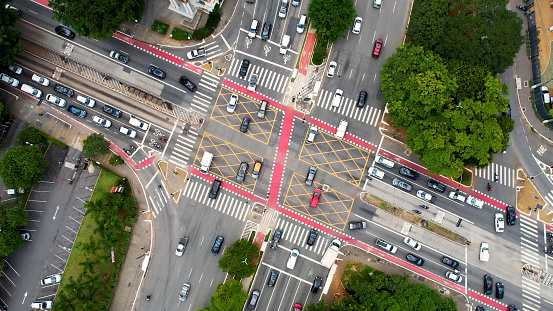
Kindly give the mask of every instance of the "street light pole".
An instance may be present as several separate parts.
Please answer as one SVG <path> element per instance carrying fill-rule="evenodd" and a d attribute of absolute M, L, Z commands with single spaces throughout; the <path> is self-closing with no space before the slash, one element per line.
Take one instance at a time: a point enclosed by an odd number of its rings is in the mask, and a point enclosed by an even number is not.
<path fill-rule="evenodd" d="M 536 89 L 534 88 L 539 87 L 551 81 L 553 81 L 553 78 L 550 79 L 546 81 L 532 86 L 531 89 Z"/>

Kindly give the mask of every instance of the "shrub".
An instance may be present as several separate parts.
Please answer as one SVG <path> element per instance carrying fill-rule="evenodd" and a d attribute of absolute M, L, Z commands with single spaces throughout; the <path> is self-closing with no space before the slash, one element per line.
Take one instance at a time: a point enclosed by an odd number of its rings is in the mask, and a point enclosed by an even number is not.
<path fill-rule="evenodd" d="M 317 40 L 313 50 L 312 58 L 312 62 L 314 65 L 318 65 L 322 64 L 322 63 L 327 56 L 327 51 L 328 39 L 324 38 L 317 38 Z"/>
<path fill-rule="evenodd" d="M 171 34 L 171 38 L 177 40 L 189 40 L 192 38 L 192 34 L 189 33 L 185 31 L 175 27 L 175 29 L 174 27 Z"/>
<path fill-rule="evenodd" d="M 111 166 L 115 166 L 124 163 L 124 160 L 118 155 L 113 155 L 108 161 Z"/>
<path fill-rule="evenodd" d="M 213 28 L 208 28 L 204 27 L 194 31 L 193 35 L 192 33 L 192 38 L 196 40 L 200 40 L 205 38 L 209 36 L 213 32 Z"/>
<path fill-rule="evenodd" d="M 154 20 L 154 21 L 151 28 L 153 30 L 164 35 L 167 33 L 169 26 L 170 25 L 161 22 L 157 20 Z"/>

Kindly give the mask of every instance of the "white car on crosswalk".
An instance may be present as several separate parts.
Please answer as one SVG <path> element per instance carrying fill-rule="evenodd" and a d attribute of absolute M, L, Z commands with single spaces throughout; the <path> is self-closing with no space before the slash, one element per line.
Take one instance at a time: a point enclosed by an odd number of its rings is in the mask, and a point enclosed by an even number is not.
<path fill-rule="evenodd" d="M 466 199 L 466 203 L 479 209 L 482 209 L 484 203 L 483 201 L 479 199 L 469 195 L 470 196 Z"/>

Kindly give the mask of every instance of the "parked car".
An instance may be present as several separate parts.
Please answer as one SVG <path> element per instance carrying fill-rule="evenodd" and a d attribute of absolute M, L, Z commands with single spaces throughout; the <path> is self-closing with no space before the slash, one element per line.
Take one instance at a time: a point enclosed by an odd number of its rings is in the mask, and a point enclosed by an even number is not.
<path fill-rule="evenodd" d="M 447 271 L 445 275 L 446 277 L 447 278 L 453 281 L 458 283 L 462 282 L 462 278 L 463 279 L 461 275 L 452 271 Z"/>
<path fill-rule="evenodd" d="M 308 236 L 306 243 L 307 245 L 312 246 L 313 246 L 316 241 L 318 235 L 318 231 L 314 228 L 310 230 Z"/>
<path fill-rule="evenodd" d="M 241 163 L 237 172 L 237 174 L 236 181 L 240 183 L 244 182 L 245 176 L 247 172 L 248 168 L 248 163 L 246 162 L 241 162 Z"/>
<path fill-rule="evenodd" d="M 51 309 L 53 306 L 53 301 L 49 300 L 44 300 L 46 301 L 35 301 L 31 304 L 31 308 L 33 309 L 46 310 Z"/>
<path fill-rule="evenodd" d="M 27 233 L 22 233 L 20 234 L 23 240 L 26 241 L 30 241 L 31 237 L 30 233 L 26 232 Z M 21 187 L 20 189 L 22 189 Z"/>
<path fill-rule="evenodd" d="M 480 250 L 479 257 L 480 261 L 485 261 L 485 262 L 489 261 L 489 248 L 488 243 L 484 242 L 482 242 L 480 246 Z"/>
<path fill-rule="evenodd" d="M 100 117 L 98 116 L 93 116 L 92 119 L 93 122 L 101 126 L 108 128 L 111 126 L 111 121 Z"/>
<path fill-rule="evenodd" d="M 73 90 L 63 86 L 59 84 L 55 84 L 54 89 L 55 91 L 60 93 L 69 97 L 71 97 L 74 95 L 74 91 Z"/>
<path fill-rule="evenodd" d="M 514 207 L 512 206 L 507 206 L 506 212 L 507 224 L 510 225 L 515 225 L 516 223 L 516 212 Z"/>
<path fill-rule="evenodd" d="M 313 184 L 314 179 L 317 172 L 317 167 L 313 166 L 310 166 L 309 169 L 308 173 L 305 180 L 305 184 L 310 186 L 311 185 Z"/>
<path fill-rule="evenodd" d="M 1 80 L 7 84 L 12 86 L 17 87 L 19 84 L 19 80 L 16 79 L 6 74 L 0 74 L 0 80 Z"/>
<path fill-rule="evenodd" d="M 352 33 L 355 34 L 359 34 L 361 29 L 362 23 L 363 21 L 361 17 L 356 17 L 354 21 L 353 27 L 352 29 Z"/>
<path fill-rule="evenodd" d="M 396 187 L 406 191 L 408 192 L 412 191 L 413 188 L 412 185 L 409 184 L 397 178 L 396 178 L 392 180 L 392 185 Z"/>
<path fill-rule="evenodd" d="M 451 267 L 456 270 L 459 266 L 459 262 L 453 259 L 446 256 L 443 256 L 441 262 Z"/>
<path fill-rule="evenodd" d="M 221 247 L 224 240 L 225 239 L 221 236 L 217 236 L 211 249 L 211 252 L 213 255 L 217 255 L 219 252 Z"/>
<path fill-rule="evenodd" d="M 267 285 L 270 287 L 274 287 L 278 278 L 279 274 L 279 271 L 277 270 L 272 269 L 268 280 Z"/>
<path fill-rule="evenodd" d="M 403 242 L 415 250 L 420 250 L 422 245 L 417 241 L 409 237 L 405 237 Z"/>
<path fill-rule="evenodd" d="M 69 29 L 61 25 L 57 25 L 59 26 L 56 26 L 55 31 L 57 34 L 63 36 L 67 38 L 72 39 L 75 37 L 75 33 Z"/>
<path fill-rule="evenodd" d="M 372 53 L 372 57 L 374 58 L 378 58 L 380 54 L 382 46 L 383 46 L 383 41 L 379 39 L 377 39 L 374 44 L 373 50 Z"/>
<path fill-rule="evenodd" d="M 381 180 L 384 178 L 385 174 L 385 172 L 373 166 L 369 168 L 367 173 L 368 173 L 369 176 L 377 178 Z"/>
<path fill-rule="evenodd" d="M 242 62 L 239 72 L 239 76 L 244 77 L 246 76 L 250 65 L 250 61 L 248 59 L 244 59 Z"/>
<path fill-rule="evenodd" d="M 260 294 L 261 293 L 257 290 L 253 290 L 248 303 L 247 308 L 251 310 L 254 310 L 258 301 Z"/>
<path fill-rule="evenodd" d="M 504 230 L 504 221 L 503 214 L 501 213 L 495 213 L 494 217 L 494 221 L 495 231 L 498 232 L 503 232 Z"/>
<path fill-rule="evenodd" d="M 68 105 L 66 109 L 68 111 L 76 116 L 80 118 L 85 118 L 87 114 L 87 113 L 84 109 L 80 109 L 74 106 L 70 105 Z"/>
<path fill-rule="evenodd" d="M 489 295 L 491 295 L 493 290 L 493 277 L 490 275 L 488 274 L 484 276 L 483 290 L 484 294 Z"/>
<path fill-rule="evenodd" d="M 66 103 L 65 99 L 63 99 L 59 97 L 52 94 L 47 94 L 46 97 L 46 101 L 51 103 L 60 107 L 65 107 Z"/>
<path fill-rule="evenodd" d="M 406 256 L 406 259 L 409 261 L 414 263 L 419 266 L 423 266 L 424 262 L 425 261 L 421 258 L 414 255 L 410 253 L 409 252 Z"/>
<path fill-rule="evenodd" d="M 37 74 L 33 74 L 32 78 L 32 82 L 33 81 L 41 85 L 45 86 L 49 86 L 50 80 L 43 77 Z"/>
<path fill-rule="evenodd" d="M 120 118 L 122 116 L 122 112 L 119 110 L 114 108 L 107 105 L 105 105 L 102 110 L 106 113 L 107 113 L 117 118 Z"/>
<path fill-rule="evenodd" d="M 391 253 L 396 253 L 397 249 L 397 246 L 394 245 L 381 239 L 376 239 L 375 244 L 380 247 L 385 249 Z"/>
<path fill-rule="evenodd" d="M 316 208 L 318 204 L 318 202 L 322 192 L 321 189 L 315 189 L 313 193 L 312 198 L 310 202 L 310 207 Z"/>
<path fill-rule="evenodd" d="M 184 283 L 181 288 L 179 295 L 179 300 L 182 301 L 186 301 L 188 295 L 190 290 L 190 284 Z"/>
<path fill-rule="evenodd" d="M 416 194 L 417 197 L 427 202 L 434 203 L 436 197 L 432 195 L 431 194 L 421 190 L 418 190 Z"/>
<path fill-rule="evenodd" d="M 455 191 L 451 191 L 449 194 L 449 198 L 456 200 L 462 203 L 466 202 L 465 201 L 465 197 L 457 192 Z"/>
<path fill-rule="evenodd" d="M 62 275 L 60 274 L 55 274 L 50 276 L 49 276 L 41 280 L 41 283 L 43 286 L 56 284 L 62 281 Z"/>
<path fill-rule="evenodd" d="M 427 183 L 427 185 L 428 187 L 433 189 L 442 193 L 445 192 L 446 188 L 446 186 L 441 183 L 438 182 L 434 180 L 429 180 Z"/>
<path fill-rule="evenodd" d="M 322 284 L 322 278 L 321 278 L 318 276 L 316 276 L 312 286 L 311 288 L 311 292 L 316 294 L 317 293 L 319 289 Z"/>
<path fill-rule="evenodd" d="M 394 162 L 382 156 L 378 155 L 376 155 L 375 158 L 375 163 L 379 164 L 388 168 L 393 168 L 394 166 Z"/>
<path fill-rule="evenodd" d="M 198 48 L 200 49 L 193 50 L 188 52 L 187 55 L 188 59 L 190 60 L 201 57 L 206 56 L 206 52 L 205 48 Z"/>
<path fill-rule="evenodd" d="M 367 227 L 367 223 L 364 221 L 357 221 L 355 222 L 350 222 L 348 225 L 349 229 L 352 230 L 365 229 Z"/>
<path fill-rule="evenodd" d="M 197 90 L 197 86 L 187 78 L 185 76 L 181 76 L 179 79 L 179 83 L 180 83 L 188 89 L 189 91 L 194 92 Z"/>
<path fill-rule="evenodd" d="M 166 77 L 166 73 L 160 69 L 154 66 L 149 66 L 148 71 L 148 73 L 159 78 L 159 79 L 163 79 Z"/>
<path fill-rule="evenodd" d="M 419 176 L 419 174 L 413 170 L 405 167 L 401 167 L 399 170 L 399 172 L 400 174 L 410 178 L 414 180 L 417 180 Z"/>
<path fill-rule="evenodd" d="M 477 208 L 482 209 L 484 203 L 483 201 L 479 199 L 469 195 L 467 199 L 466 198 L 466 203 Z"/>

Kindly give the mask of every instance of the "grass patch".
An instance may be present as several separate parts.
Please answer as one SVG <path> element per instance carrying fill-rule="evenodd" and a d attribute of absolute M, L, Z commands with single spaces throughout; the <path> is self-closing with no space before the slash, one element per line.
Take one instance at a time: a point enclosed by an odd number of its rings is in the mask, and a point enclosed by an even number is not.
<path fill-rule="evenodd" d="M 174 27 L 171 34 L 171 38 L 177 40 L 189 40 L 192 38 L 192 34 L 178 28 Z"/>
<path fill-rule="evenodd" d="M 169 25 L 164 23 L 157 20 L 154 20 L 151 29 L 159 33 L 164 35 L 167 33 L 169 26 Z"/>
<path fill-rule="evenodd" d="M 265 237 L 264 240 L 266 242 L 268 242 L 269 239 L 271 234 L 271 230 L 269 230 L 269 231 Z"/>
<path fill-rule="evenodd" d="M 465 169 L 464 168 L 462 174 L 459 179 L 452 179 L 456 182 L 465 185 L 463 186 L 468 186 L 470 187 L 472 183 L 472 173 L 469 171 Z"/>

